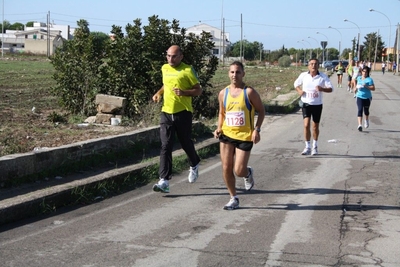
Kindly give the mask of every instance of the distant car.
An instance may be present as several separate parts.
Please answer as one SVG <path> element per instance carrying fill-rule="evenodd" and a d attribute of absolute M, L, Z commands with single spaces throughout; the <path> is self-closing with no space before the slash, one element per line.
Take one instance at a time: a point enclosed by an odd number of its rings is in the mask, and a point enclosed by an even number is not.
<path fill-rule="evenodd" d="M 325 67 L 326 71 L 333 70 L 331 71 L 335 71 L 335 67 L 339 64 L 340 61 L 338 60 L 333 60 L 329 62 L 331 62 L 331 64 L 329 66 Z M 348 61 L 346 60 L 341 60 L 343 66 L 345 69 L 348 65 Z"/>
<path fill-rule="evenodd" d="M 332 65 L 332 62 L 330 61 L 323 61 L 322 66 L 322 68 L 326 69 L 328 66 Z"/>

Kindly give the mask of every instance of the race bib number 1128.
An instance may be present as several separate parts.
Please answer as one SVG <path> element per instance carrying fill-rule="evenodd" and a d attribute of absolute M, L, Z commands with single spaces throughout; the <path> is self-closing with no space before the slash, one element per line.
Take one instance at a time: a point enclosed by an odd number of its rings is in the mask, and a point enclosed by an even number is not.
<path fill-rule="evenodd" d="M 225 122 L 227 126 L 241 126 L 245 125 L 245 116 L 244 111 L 236 111 L 234 112 L 227 112 L 226 115 Z"/>

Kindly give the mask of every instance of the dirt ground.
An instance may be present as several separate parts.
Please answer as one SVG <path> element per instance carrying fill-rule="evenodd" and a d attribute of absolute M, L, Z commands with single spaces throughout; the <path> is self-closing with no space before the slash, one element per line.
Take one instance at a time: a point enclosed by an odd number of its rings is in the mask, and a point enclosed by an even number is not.
<path fill-rule="evenodd" d="M 39 148 L 50 148 L 103 137 L 112 135 L 116 135 L 146 127 L 152 125 L 136 124 L 125 122 L 120 126 L 116 126 L 96 124 L 83 124 L 85 118 L 81 118 L 78 122 L 70 123 L 54 123 L 49 118 L 53 114 L 65 115 L 65 112 L 57 105 L 57 99 L 49 93 L 49 88 L 54 85 L 54 81 L 49 78 L 49 70 L 40 65 L 36 71 L 27 70 L 23 67 L 19 69 L 14 70 L 5 65 L 9 62 L 2 61 L 2 69 L 7 71 L 0 78 L 0 156 L 18 153 L 24 153 L 32 151 Z M 270 100 L 276 93 L 278 86 L 286 85 L 288 82 L 281 78 L 284 77 L 289 81 L 294 80 L 293 71 L 285 71 L 285 73 L 278 69 L 272 69 L 268 71 L 268 82 L 266 78 L 265 70 L 259 70 L 253 71 L 254 75 L 246 75 L 248 82 L 257 88 L 257 90 L 264 102 Z M 224 76 L 221 85 L 217 84 L 216 88 L 221 88 L 226 85 L 226 77 Z M 153 110 L 157 108 L 153 106 L 149 110 Z M 219 89 L 215 89 L 216 94 Z"/>

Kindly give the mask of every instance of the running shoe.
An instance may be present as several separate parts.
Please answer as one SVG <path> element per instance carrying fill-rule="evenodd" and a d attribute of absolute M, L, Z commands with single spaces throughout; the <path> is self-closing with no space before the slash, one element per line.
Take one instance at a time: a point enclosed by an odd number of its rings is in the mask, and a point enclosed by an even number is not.
<path fill-rule="evenodd" d="M 247 168 L 249 173 L 248 176 L 249 177 L 243 177 L 244 179 L 245 189 L 248 191 L 250 191 L 254 185 L 253 171 L 252 167 L 248 166 Z"/>
<path fill-rule="evenodd" d="M 362 125 L 359 125 L 357 129 L 359 129 L 357 130 L 361 132 L 362 130 Z"/>
<path fill-rule="evenodd" d="M 317 147 L 314 147 L 312 150 L 311 155 L 318 155 L 318 151 Z"/>
<path fill-rule="evenodd" d="M 188 180 L 190 183 L 194 183 L 197 179 L 199 176 L 199 165 L 194 166 L 196 167 L 190 167 L 189 171 Z"/>
<path fill-rule="evenodd" d="M 369 127 L 369 120 L 365 120 L 365 122 L 364 127 L 367 128 Z"/>
<path fill-rule="evenodd" d="M 170 192 L 169 187 L 169 181 L 164 179 L 160 179 L 158 183 L 153 186 L 153 191 L 157 192 L 168 193 Z"/>
<path fill-rule="evenodd" d="M 302 151 L 301 155 L 310 155 L 311 153 L 311 148 L 307 148 L 307 147 Z"/>
<path fill-rule="evenodd" d="M 230 201 L 222 208 L 225 210 L 231 210 L 238 209 L 239 207 L 239 199 L 236 197 L 231 197 Z"/>

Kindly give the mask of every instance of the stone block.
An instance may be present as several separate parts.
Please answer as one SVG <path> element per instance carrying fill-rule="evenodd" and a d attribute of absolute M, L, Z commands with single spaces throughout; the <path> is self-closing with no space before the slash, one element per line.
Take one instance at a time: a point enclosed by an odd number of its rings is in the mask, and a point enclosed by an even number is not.
<path fill-rule="evenodd" d="M 97 110 L 99 113 L 114 114 L 120 113 L 122 111 L 121 108 L 121 107 L 111 104 L 107 103 L 99 103 L 97 106 Z"/>
<path fill-rule="evenodd" d="M 96 96 L 95 103 L 98 104 L 103 103 L 101 104 L 106 104 L 117 107 L 118 108 L 122 108 L 122 110 L 125 106 L 127 101 L 125 97 L 120 97 L 108 95 L 101 94 L 97 94 Z"/>
<path fill-rule="evenodd" d="M 111 114 L 98 113 L 97 115 L 96 113 L 96 123 L 102 124 L 106 124 L 110 125 L 111 123 L 111 118 L 115 116 Z"/>

